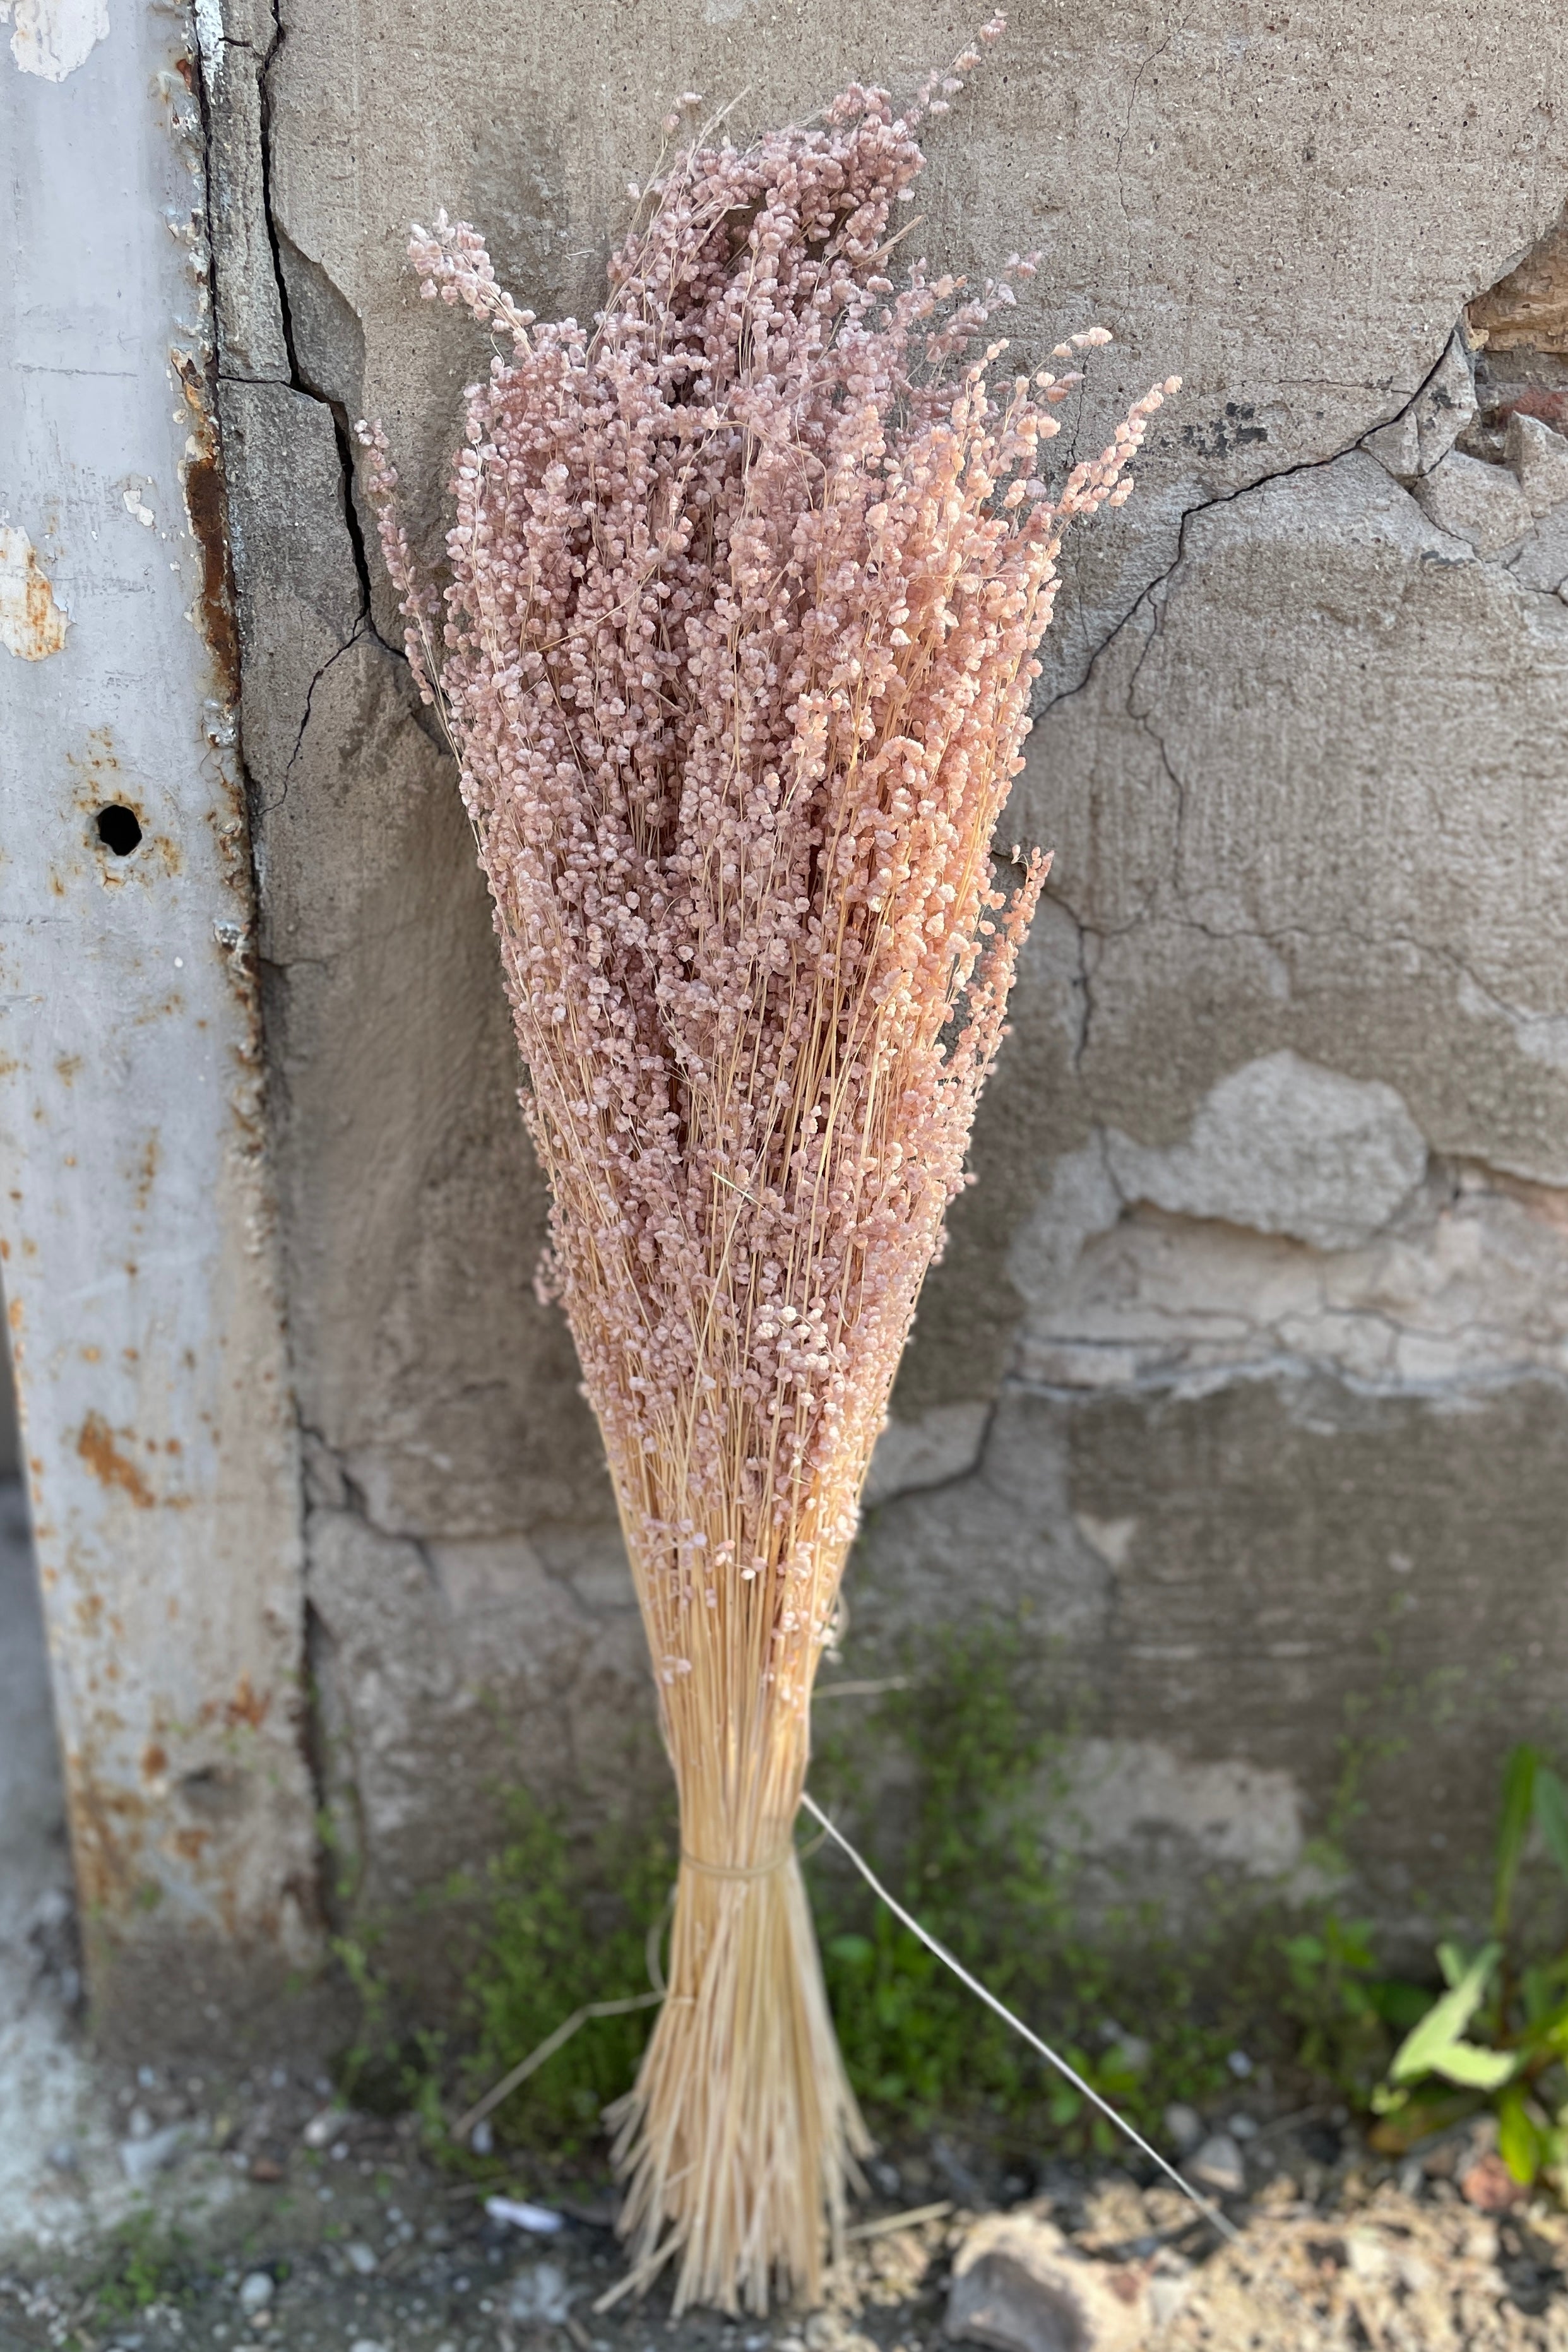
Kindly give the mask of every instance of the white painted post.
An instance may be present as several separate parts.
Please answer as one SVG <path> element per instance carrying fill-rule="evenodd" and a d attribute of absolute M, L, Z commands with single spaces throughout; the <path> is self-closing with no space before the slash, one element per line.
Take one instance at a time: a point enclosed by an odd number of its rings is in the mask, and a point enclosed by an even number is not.
<path fill-rule="evenodd" d="M 92 1988 L 101 2025 L 123 2042 L 210 2044 L 220 2020 L 248 2015 L 319 1957 L 311 1790 L 305 1759 L 300 1486 L 264 1153 L 251 881 L 232 713 L 237 671 L 210 371 L 205 186 L 191 29 L 184 10 L 136 0 L 18 0 L 0 64 L 0 155 L 10 236 L 0 292 L 0 1234 Z"/>

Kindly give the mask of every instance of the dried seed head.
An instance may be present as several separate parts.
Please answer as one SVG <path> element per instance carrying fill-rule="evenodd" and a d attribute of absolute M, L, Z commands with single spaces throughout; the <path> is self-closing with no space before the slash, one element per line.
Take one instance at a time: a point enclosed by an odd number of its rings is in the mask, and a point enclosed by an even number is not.
<path fill-rule="evenodd" d="M 423 292 L 460 302 L 512 346 L 467 394 L 444 598 L 420 587 L 395 510 L 385 436 L 359 428 L 420 690 L 440 702 L 488 877 L 527 1085 L 524 1111 L 553 1197 L 543 1290 L 565 1306 L 617 1487 L 685 1805 L 716 1721 L 771 1790 L 754 1834 L 788 1827 L 805 1768 L 805 1711 L 887 1398 L 948 1203 L 965 1184 L 967 1139 L 1047 861 L 1016 849 L 1012 893 L 994 889 L 988 848 L 1019 759 L 1066 527 L 1121 499 L 1158 391 L 1137 403 L 1110 446 L 1047 488 L 1040 452 L 1079 374 L 990 381 L 989 320 L 1014 299 L 1004 278 L 975 294 L 917 264 L 900 290 L 883 274 L 891 217 L 923 165 L 911 126 L 881 90 L 853 86 L 809 125 L 681 152 L 610 264 L 610 295 L 591 334 L 571 320 L 539 325 L 500 289 L 478 232 L 442 216 L 409 242 Z M 809 2286 L 817 2255 L 812 2216 L 753 2234 L 749 2293 L 778 2256 Z M 734 2280 L 700 2228 L 685 2245 L 677 2294 L 733 2294 Z M 645 2183 L 645 2221 L 656 2236 L 672 2208 Z M 1094 328 L 1057 347 L 1063 359 L 1109 340 Z"/>

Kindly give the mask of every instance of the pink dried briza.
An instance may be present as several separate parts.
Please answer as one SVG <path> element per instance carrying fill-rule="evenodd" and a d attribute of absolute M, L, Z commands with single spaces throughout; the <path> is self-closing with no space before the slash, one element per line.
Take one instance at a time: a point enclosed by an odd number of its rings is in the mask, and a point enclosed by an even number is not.
<path fill-rule="evenodd" d="M 936 1255 L 1046 860 L 1034 853 L 994 876 L 990 843 L 1016 772 L 1065 527 L 1120 501 L 1160 389 L 1137 403 L 1108 447 L 1049 490 L 1038 469 L 1075 373 L 989 383 L 1003 343 L 974 349 L 1027 260 L 973 297 L 917 264 L 900 291 L 884 272 L 892 219 L 921 167 L 918 120 L 945 109 L 973 53 L 900 115 L 881 90 L 851 87 L 817 119 L 742 148 L 692 141 L 649 185 L 594 329 L 537 322 L 501 291 L 478 234 L 442 216 L 409 247 L 426 295 L 463 304 L 508 346 L 468 394 L 444 597 L 420 586 L 396 516 L 384 435 L 361 426 L 416 677 L 445 715 L 489 886 L 527 1084 L 523 1108 L 553 1200 L 544 1286 L 564 1304 L 604 1438 L 647 1632 L 683 1824 L 668 1994 L 617 2131 L 636 2288 L 674 2259 L 677 2310 L 695 2299 L 764 2311 L 772 2284 L 815 2299 L 864 2131 L 842 2072 L 790 1837 L 809 1755 L 808 1707 L 870 1456 L 924 1275 Z M 1092 329 L 1053 357 L 1109 340 Z"/>

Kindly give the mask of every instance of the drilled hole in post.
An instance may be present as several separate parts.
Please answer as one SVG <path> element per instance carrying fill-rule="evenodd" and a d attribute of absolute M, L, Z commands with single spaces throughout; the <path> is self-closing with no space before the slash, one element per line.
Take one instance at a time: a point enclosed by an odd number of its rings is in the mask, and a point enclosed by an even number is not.
<path fill-rule="evenodd" d="M 95 826 L 100 842 L 116 856 L 123 857 L 132 854 L 142 839 L 142 826 L 134 812 L 121 804 L 110 804 L 98 811 Z"/>

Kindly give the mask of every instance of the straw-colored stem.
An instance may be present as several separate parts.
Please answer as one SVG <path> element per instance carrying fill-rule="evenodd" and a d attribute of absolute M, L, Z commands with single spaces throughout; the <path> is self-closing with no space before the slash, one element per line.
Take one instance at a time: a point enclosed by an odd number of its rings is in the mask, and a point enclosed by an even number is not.
<path fill-rule="evenodd" d="M 808 2304 L 819 2301 L 825 2252 L 839 2249 L 847 2189 L 859 2180 L 855 2160 L 870 2147 L 837 2051 L 800 1869 L 792 1849 L 780 1849 L 775 1816 L 773 1853 L 753 1854 L 748 1840 L 680 1866 L 668 1995 L 633 2091 L 611 2111 L 616 2167 L 627 2184 L 619 2229 L 631 2246 L 631 2272 L 616 2294 L 642 2291 L 668 2263 L 675 2262 L 674 2311 L 697 2302 L 765 2314 L 773 2289 Z M 686 1824 L 682 1832 L 713 1838 L 717 1823 Z"/>

